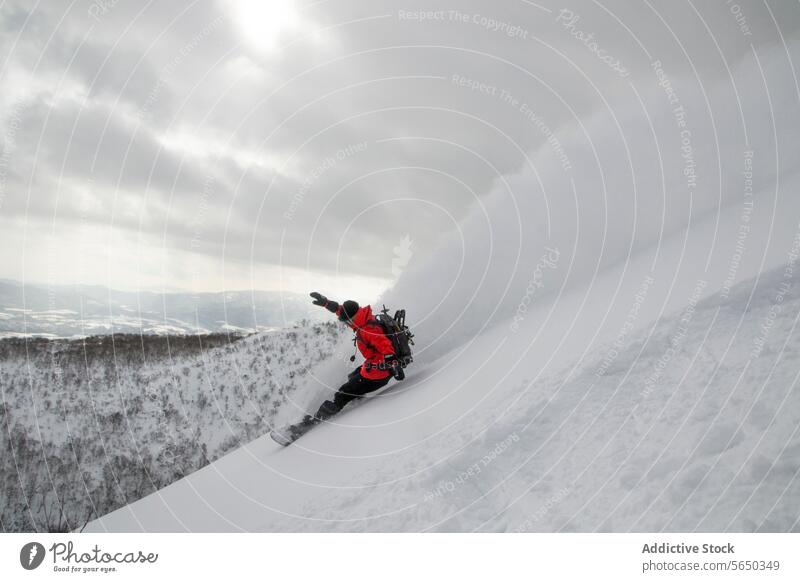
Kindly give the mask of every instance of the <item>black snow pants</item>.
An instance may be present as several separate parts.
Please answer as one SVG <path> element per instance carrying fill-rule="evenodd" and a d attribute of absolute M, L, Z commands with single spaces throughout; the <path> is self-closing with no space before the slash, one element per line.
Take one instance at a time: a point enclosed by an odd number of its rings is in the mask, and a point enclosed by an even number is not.
<path fill-rule="evenodd" d="M 318 420 L 325 420 L 340 412 L 343 407 L 350 402 L 387 385 L 392 377 L 388 376 L 384 379 L 376 380 L 366 379 L 360 375 L 360 366 L 348 375 L 348 381 L 340 387 L 332 400 L 326 400 L 320 407 L 314 418 Z"/>

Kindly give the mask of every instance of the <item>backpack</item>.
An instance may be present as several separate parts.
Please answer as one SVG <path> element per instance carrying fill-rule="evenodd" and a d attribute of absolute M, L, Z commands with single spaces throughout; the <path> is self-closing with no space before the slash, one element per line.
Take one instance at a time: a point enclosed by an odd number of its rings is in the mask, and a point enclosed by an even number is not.
<path fill-rule="evenodd" d="M 394 348 L 395 356 L 399 360 L 401 367 L 405 368 L 409 364 L 413 361 L 412 352 L 410 346 L 414 344 L 413 335 L 405 324 L 405 309 L 396 311 L 394 317 L 390 316 L 387 309 L 384 304 L 383 308 L 373 321 L 379 324 L 387 338 L 389 338 Z"/>

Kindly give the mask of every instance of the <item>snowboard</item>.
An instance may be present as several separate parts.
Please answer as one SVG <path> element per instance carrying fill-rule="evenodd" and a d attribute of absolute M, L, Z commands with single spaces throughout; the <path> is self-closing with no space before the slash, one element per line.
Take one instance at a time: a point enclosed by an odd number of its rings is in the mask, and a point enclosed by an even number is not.
<path fill-rule="evenodd" d="M 270 437 L 277 443 L 284 447 L 291 444 L 319 423 L 310 417 L 307 417 L 299 422 L 287 425 L 281 428 L 273 429 L 270 433 Z"/>
<path fill-rule="evenodd" d="M 285 447 L 291 444 L 308 432 L 315 426 L 321 422 L 310 416 L 307 416 L 296 423 L 286 425 L 280 428 L 276 428 L 270 431 L 270 437 L 277 443 Z M 359 406 L 364 401 L 376 397 L 392 386 L 387 385 L 355 401 L 348 404 L 343 410 L 347 410 L 352 407 Z M 339 411 L 336 416 L 342 415 L 342 411 Z"/>

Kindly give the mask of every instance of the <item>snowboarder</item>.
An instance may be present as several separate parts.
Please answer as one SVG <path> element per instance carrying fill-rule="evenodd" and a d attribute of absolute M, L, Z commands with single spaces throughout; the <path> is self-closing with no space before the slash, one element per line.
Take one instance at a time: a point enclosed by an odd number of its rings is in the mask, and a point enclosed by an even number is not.
<path fill-rule="evenodd" d="M 326 400 L 313 416 L 307 415 L 298 423 L 285 428 L 284 433 L 272 434 L 282 444 L 288 444 L 306 432 L 317 423 L 328 419 L 340 412 L 345 405 L 354 400 L 386 386 L 393 377 L 402 379 L 403 373 L 401 362 L 396 356 L 392 341 L 385 335 L 383 327 L 376 320 L 369 305 L 361 308 L 356 301 L 348 300 L 341 304 L 329 299 L 318 292 L 312 292 L 313 304 L 323 307 L 337 315 L 338 319 L 355 331 L 355 343 L 366 361 L 348 375 L 348 381 L 340 387 L 332 399 Z"/>
<path fill-rule="evenodd" d="M 318 420 L 325 420 L 335 415 L 349 402 L 381 388 L 388 384 L 399 366 L 399 362 L 395 357 L 393 344 L 385 334 L 383 328 L 375 320 L 370 306 L 360 307 L 357 302 L 349 300 L 340 305 L 317 292 L 309 294 L 314 299 L 313 304 L 323 307 L 337 315 L 338 319 L 353 329 L 356 335 L 355 341 L 358 349 L 365 358 L 365 362 L 348 375 L 348 381 L 340 387 L 332 400 L 325 401 L 314 416 Z"/>

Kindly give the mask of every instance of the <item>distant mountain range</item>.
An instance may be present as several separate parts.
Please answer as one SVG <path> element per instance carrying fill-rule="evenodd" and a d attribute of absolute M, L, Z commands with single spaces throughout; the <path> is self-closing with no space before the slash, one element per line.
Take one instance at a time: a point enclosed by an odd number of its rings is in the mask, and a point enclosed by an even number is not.
<path fill-rule="evenodd" d="M 272 291 L 236 291 L 209 293 L 165 292 L 125 292 L 98 286 L 78 285 L 50 286 L 22 283 L 12 280 L 0 279 L 0 337 L 18 337 L 26 335 L 50 337 L 75 337 L 115 333 L 173 334 L 191 334 L 229 331 L 243 333 L 289 326 L 304 318 L 317 319 L 319 310 L 312 310 L 308 299 L 305 295 Z"/>

